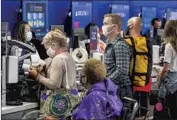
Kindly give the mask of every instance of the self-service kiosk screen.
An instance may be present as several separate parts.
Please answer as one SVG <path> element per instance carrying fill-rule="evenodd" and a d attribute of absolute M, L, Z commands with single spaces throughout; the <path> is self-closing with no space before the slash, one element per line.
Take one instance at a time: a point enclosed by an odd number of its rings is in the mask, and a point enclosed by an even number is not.
<path fill-rule="evenodd" d="M 35 32 L 36 36 L 41 36 L 45 35 L 48 30 L 47 31 L 48 21 L 48 2 L 46 1 L 24 1 L 23 4 L 23 20 L 28 22 L 34 32 Z"/>

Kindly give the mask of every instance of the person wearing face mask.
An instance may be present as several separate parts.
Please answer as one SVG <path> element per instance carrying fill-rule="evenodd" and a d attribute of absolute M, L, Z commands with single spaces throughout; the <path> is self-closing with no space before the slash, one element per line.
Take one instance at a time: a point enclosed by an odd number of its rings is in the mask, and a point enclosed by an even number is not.
<path fill-rule="evenodd" d="M 120 86 L 120 98 L 127 97 L 133 98 L 133 95 L 131 83 L 129 75 L 129 67 L 130 61 L 131 51 L 130 47 L 126 44 L 125 40 L 122 38 L 120 34 L 121 30 L 122 20 L 120 16 L 115 14 L 106 14 L 104 17 L 102 29 L 103 33 L 107 38 L 107 45 L 105 49 L 105 54 L 104 59 L 107 70 L 107 77 L 111 80 L 117 85 Z M 124 102 L 125 106 L 127 106 L 131 107 L 132 104 L 129 102 Z M 124 114 L 125 115 L 127 115 L 128 110 L 127 112 L 125 109 Z"/>
<path fill-rule="evenodd" d="M 142 22 L 140 17 L 133 17 L 129 19 L 127 23 L 128 33 L 129 31 L 128 36 L 133 38 L 136 42 L 137 40 L 136 44 L 140 43 L 137 41 L 142 41 L 147 38 L 141 36 Z M 152 85 L 151 78 L 150 79 L 147 84 L 148 85 L 142 86 L 140 87 L 133 84 L 134 96 L 136 100 L 140 102 L 139 104 L 144 107 L 147 108 L 148 108 L 149 102 L 149 95 L 151 88 Z M 141 113 L 139 115 L 139 119 L 141 120 L 146 116 L 147 112 L 148 111 L 144 109 L 140 109 Z M 152 44 L 150 40 L 149 42 L 147 42 L 148 45 L 150 49 L 148 49 L 149 53 L 152 53 Z M 153 119 L 153 115 L 151 116 L 149 116 L 148 120 L 149 120 Z M 153 69 L 151 68 L 153 67 L 149 67 L 150 71 Z M 149 58 L 147 59 L 150 61 L 152 59 Z M 150 63 L 151 65 L 149 66 L 153 66 L 152 65 L 152 60 L 151 63 L 149 62 Z M 152 58 L 152 54 L 150 55 L 151 57 Z M 143 45 L 144 44 L 140 45 L 143 46 Z M 147 46 L 143 47 L 146 48 L 146 47 Z M 140 62 L 139 64 L 141 64 Z"/>
<path fill-rule="evenodd" d="M 99 32 L 99 30 L 98 26 L 97 26 L 96 25 L 96 24 L 92 22 L 88 24 L 85 28 L 85 33 L 88 39 L 83 41 L 79 41 L 81 42 L 79 43 L 82 48 L 87 49 L 87 51 L 91 51 L 88 49 L 88 46 L 86 46 L 86 43 L 89 43 L 90 45 L 90 27 L 95 26 L 96 27 L 97 27 L 97 48 L 96 52 L 97 50 L 97 52 L 104 53 L 104 52 L 106 45 L 105 44 L 101 39 Z M 89 55 L 89 52 L 88 53 Z"/>
<path fill-rule="evenodd" d="M 168 106 L 170 112 L 171 118 L 172 119 L 176 120 L 177 118 L 177 113 L 176 115 L 177 107 L 177 20 L 169 20 L 165 25 L 164 31 L 165 43 L 165 54 L 163 63 L 163 67 L 162 71 L 160 71 L 158 76 L 159 86 L 160 86 L 158 96 L 160 100 L 164 100 L 165 101 L 167 106 Z"/>
<path fill-rule="evenodd" d="M 153 43 L 153 45 L 161 45 L 161 37 L 156 33 L 158 33 L 158 29 L 161 29 L 162 25 L 161 20 L 158 18 L 153 18 L 151 21 L 151 26 L 150 30 L 144 35 L 146 36 L 150 38 L 151 38 L 151 39 Z"/>
<path fill-rule="evenodd" d="M 87 89 L 88 89 L 81 103 L 73 110 L 72 115 L 73 120 L 89 120 L 93 119 L 98 120 L 116 120 L 120 118 L 122 109 L 123 106 L 121 101 L 117 96 L 118 86 L 116 85 L 110 80 L 106 78 L 106 69 L 104 64 L 99 60 L 93 59 L 89 59 L 85 64 L 81 73 L 81 79 L 80 81 L 83 86 Z"/>
<path fill-rule="evenodd" d="M 23 21 L 21 22 L 17 25 L 17 26 L 15 34 L 15 38 L 14 36 L 15 39 L 35 47 L 31 41 L 33 37 L 31 30 L 31 28 L 30 26 L 27 22 Z M 43 60 L 41 60 L 37 50 L 36 49 L 36 53 L 32 54 L 29 58 L 25 59 L 24 61 L 20 63 L 20 65 L 23 69 L 23 70 L 27 71 L 31 65 L 36 66 L 40 64 L 44 64 Z M 11 54 L 14 55 L 21 56 L 26 54 L 28 52 L 24 49 L 22 49 L 18 48 L 17 52 L 13 47 L 12 50 Z"/>
<path fill-rule="evenodd" d="M 41 92 L 45 95 L 49 96 L 54 92 L 60 91 L 60 90 L 64 89 L 68 89 L 74 87 L 76 83 L 76 66 L 75 62 L 72 57 L 69 53 L 67 47 L 67 40 L 65 35 L 61 32 L 52 31 L 48 33 L 47 33 L 43 39 L 43 43 L 46 49 L 46 52 L 49 57 L 46 61 L 46 66 L 43 71 L 44 71 L 44 74 L 40 73 L 42 72 L 34 68 L 31 68 L 29 71 L 29 75 L 39 82 L 45 86 L 45 90 Z M 48 111 L 44 111 L 46 110 L 45 107 L 50 107 L 45 105 L 48 103 L 45 100 L 44 104 L 41 104 L 41 110 L 42 114 L 50 116 L 50 112 L 49 114 Z M 44 100 L 42 95 L 40 99 Z"/>

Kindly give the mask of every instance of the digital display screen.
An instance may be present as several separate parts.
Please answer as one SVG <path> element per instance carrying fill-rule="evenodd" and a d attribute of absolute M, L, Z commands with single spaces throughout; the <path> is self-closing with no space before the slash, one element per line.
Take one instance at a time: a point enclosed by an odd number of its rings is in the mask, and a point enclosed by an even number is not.
<path fill-rule="evenodd" d="M 84 28 L 88 23 L 92 21 L 92 3 L 90 2 L 72 2 L 72 22 L 73 28 Z"/>
<path fill-rule="evenodd" d="M 90 39 L 91 45 L 90 46 L 91 50 L 96 50 L 97 48 L 97 27 L 93 26 L 91 26 L 90 29 Z"/>
<path fill-rule="evenodd" d="M 156 13 L 156 7 L 142 7 L 142 18 L 143 26 L 142 33 L 145 34 L 151 27 L 151 20 L 157 16 Z"/>
<path fill-rule="evenodd" d="M 48 8 L 47 10 L 48 6 L 47 1 L 24 1 L 23 4 L 23 20 L 28 22 L 34 32 L 35 32 L 36 36 L 40 36 L 45 35 L 48 30 L 47 28 L 48 24 Z"/>
<path fill-rule="evenodd" d="M 177 20 L 177 7 L 176 9 L 174 8 L 167 8 L 167 20 Z"/>
<path fill-rule="evenodd" d="M 112 13 L 119 14 L 117 15 L 121 16 L 122 20 L 122 29 L 125 30 L 127 26 L 127 22 L 129 18 L 129 6 L 127 5 L 122 5 L 112 4 Z"/>

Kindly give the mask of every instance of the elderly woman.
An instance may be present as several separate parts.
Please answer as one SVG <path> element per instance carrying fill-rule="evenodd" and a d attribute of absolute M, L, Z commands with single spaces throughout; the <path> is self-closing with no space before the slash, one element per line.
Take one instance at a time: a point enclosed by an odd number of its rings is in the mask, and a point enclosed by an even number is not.
<path fill-rule="evenodd" d="M 158 78 L 161 84 L 159 91 L 159 97 L 164 99 L 165 97 L 167 102 L 167 103 L 170 109 L 171 116 L 173 119 L 177 119 L 177 113 L 176 115 L 177 107 L 177 20 L 169 20 L 171 21 L 167 21 L 167 22 L 164 29 L 164 35 L 166 42 L 165 50 L 164 63 L 162 72 L 160 73 Z"/>
<path fill-rule="evenodd" d="M 52 31 L 48 33 L 47 33 L 43 40 L 43 43 L 46 49 L 47 54 L 50 58 L 46 60 L 45 74 L 43 75 L 41 74 L 39 70 L 33 67 L 29 70 L 29 75 L 30 75 L 35 79 L 45 86 L 47 88 L 43 95 L 42 96 L 42 100 L 47 101 L 47 96 L 50 96 L 50 93 L 53 92 L 61 91 L 62 88 L 66 88 L 68 89 L 73 87 L 74 85 L 75 87 L 76 77 L 76 67 L 75 62 L 72 57 L 68 52 L 67 47 L 67 41 L 65 36 L 62 32 L 58 32 Z M 51 115 L 49 111 L 46 112 L 44 107 L 41 106 L 44 110 L 41 112 L 47 115 Z M 45 103 L 44 101 L 44 105 L 46 105 Z M 47 106 L 45 107 L 50 107 L 48 106 Z"/>
<path fill-rule="evenodd" d="M 117 96 L 117 91 L 118 89 L 116 85 L 110 80 L 106 79 L 106 70 L 105 66 L 101 61 L 94 59 L 90 59 L 84 66 L 83 71 L 81 75 L 81 82 L 83 86 L 87 89 L 88 89 L 85 96 L 80 104 L 73 112 L 72 116 L 74 120 L 89 120 L 93 119 L 98 120 L 109 120 L 109 119 L 113 120 L 119 118 L 120 115 L 122 110 L 122 103 L 118 97 Z"/>

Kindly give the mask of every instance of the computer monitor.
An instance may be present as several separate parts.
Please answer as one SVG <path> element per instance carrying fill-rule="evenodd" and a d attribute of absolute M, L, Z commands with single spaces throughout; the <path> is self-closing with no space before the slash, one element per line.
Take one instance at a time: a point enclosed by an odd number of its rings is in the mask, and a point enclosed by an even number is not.
<path fill-rule="evenodd" d="M 74 49 L 79 47 L 79 41 L 83 41 L 83 40 L 87 39 L 85 33 L 85 29 L 83 28 L 76 28 L 78 29 L 74 29 L 74 40 L 72 42 L 73 48 L 72 46 L 73 50 L 74 50 Z"/>
<path fill-rule="evenodd" d="M 80 35 L 85 35 L 85 28 L 77 28 L 75 29 L 74 30 L 74 34 L 75 36 Z"/>
<path fill-rule="evenodd" d="M 64 25 L 52 25 L 50 26 L 52 31 L 56 29 L 58 29 L 63 32 L 64 32 Z"/>
<path fill-rule="evenodd" d="M 28 22 L 32 29 L 35 33 L 37 37 L 40 37 L 45 35 L 48 31 L 48 2 L 46 1 L 23 1 L 23 20 Z"/>
<path fill-rule="evenodd" d="M 167 20 L 177 20 L 177 9 L 175 8 L 167 8 Z"/>

